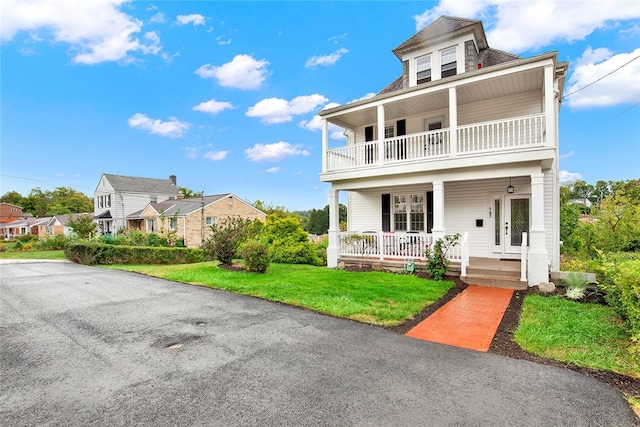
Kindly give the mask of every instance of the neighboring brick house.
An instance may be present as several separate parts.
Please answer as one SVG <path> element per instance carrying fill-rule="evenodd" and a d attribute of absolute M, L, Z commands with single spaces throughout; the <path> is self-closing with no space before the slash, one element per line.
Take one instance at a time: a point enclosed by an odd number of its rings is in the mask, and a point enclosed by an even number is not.
<path fill-rule="evenodd" d="M 490 48 L 481 21 L 443 15 L 391 51 L 401 62 L 402 75 L 373 97 L 320 111 L 323 120 L 321 181 L 330 184 L 328 267 L 336 267 L 339 262 L 355 255 L 346 235 L 354 233 L 370 235 L 367 255 L 375 262 L 424 257 L 424 248 L 447 235 L 460 233 L 463 237 L 455 256 L 460 265 L 462 279 L 467 281 L 466 270 L 482 259 L 498 262 L 507 259 L 519 262 L 523 287 L 549 281 L 549 270 L 559 270 L 559 146 L 558 119 L 568 63 L 559 61 L 557 51 L 524 58 Z M 349 212 L 347 232 L 341 234 L 338 220 L 340 193 L 347 195 Z M 344 145 L 330 143 L 330 124 L 344 129 L 348 139 Z M 342 77 L 335 85 L 347 84 Z"/>
<path fill-rule="evenodd" d="M 0 205 L 0 223 L 6 223 L 14 221 L 23 218 L 23 208 L 9 203 L 2 202 Z"/>
<path fill-rule="evenodd" d="M 21 218 L 7 223 L 0 223 L 0 235 L 6 239 L 12 239 L 25 234 L 29 234 L 38 235 L 40 225 L 47 223 L 50 219 L 49 217 L 41 218 L 33 218 L 30 213 L 28 217 Z"/>
<path fill-rule="evenodd" d="M 140 211 L 130 214 L 127 218 L 129 230 L 138 230 L 146 232 L 154 232 L 166 236 L 170 230 L 175 232 L 175 239 L 183 239 L 186 247 L 199 247 L 210 235 L 210 227 L 225 217 L 236 216 L 253 220 L 256 219 L 266 221 L 266 213 L 230 193 L 225 194 L 215 195 L 194 198 L 170 200 L 154 203 L 150 203 Z"/>
<path fill-rule="evenodd" d="M 94 193 L 94 218 L 97 222 L 99 232 L 103 234 L 114 234 L 127 227 L 127 216 L 142 209 L 150 203 L 160 202 L 178 198 L 179 189 L 176 184 L 176 176 L 172 175 L 167 179 L 146 178 L 108 174 L 104 173 L 101 177 Z"/>
<path fill-rule="evenodd" d="M 63 235 L 67 236 L 73 234 L 73 229 L 68 226 L 69 220 L 74 217 L 81 215 L 92 215 L 92 213 L 78 213 L 74 214 L 55 215 L 48 219 L 46 223 L 39 225 L 38 230 L 38 235 L 39 239 L 42 239 L 59 235 Z"/>

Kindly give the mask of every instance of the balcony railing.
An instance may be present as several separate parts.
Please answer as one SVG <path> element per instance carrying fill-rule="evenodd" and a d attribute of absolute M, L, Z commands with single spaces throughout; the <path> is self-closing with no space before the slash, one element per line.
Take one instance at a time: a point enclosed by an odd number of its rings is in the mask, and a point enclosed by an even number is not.
<path fill-rule="evenodd" d="M 399 163 L 404 162 L 473 155 L 490 152 L 501 152 L 531 147 L 543 146 L 545 142 L 545 128 L 544 115 L 540 114 L 497 121 L 479 123 L 456 127 L 457 143 L 452 151 L 451 144 L 451 129 L 443 129 L 406 135 L 385 139 L 381 151 L 377 141 L 345 146 L 328 150 L 327 157 L 326 171 L 334 171 Z"/>

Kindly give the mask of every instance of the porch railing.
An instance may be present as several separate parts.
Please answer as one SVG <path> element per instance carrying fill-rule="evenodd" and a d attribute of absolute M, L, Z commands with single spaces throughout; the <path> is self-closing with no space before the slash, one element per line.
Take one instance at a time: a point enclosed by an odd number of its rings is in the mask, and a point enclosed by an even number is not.
<path fill-rule="evenodd" d="M 393 233 L 383 232 L 343 232 L 339 234 L 340 250 L 340 256 L 346 256 L 363 257 L 375 259 L 396 259 L 400 260 L 408 258 L 417 259 L 424 259 L 426 247 L 433 245 L 433 239 L 431 234 L 421 233 L 405 233 L 397 232 Z M 447 253 L 447 258 L 452 261 L 461 262 L 463 255 L 461 244 L 457 244 L 454 246 L 450 247 Z"/>
<path fill-rule="evenodd" d="M 345 146 L 327 150 L 326 163 L 326 171 L 332 171 L 413 161 L 479 154 L 487 152 L 496 152 L 545 145 L 545 127 L 544 114 L 533 115 L 456 127 L 457 143 L 453 151 L 451 145 L 451 129 L 443 129 L 388 138 L 383 141 L 382 153 L 380 152 L 377 141 Z"/>

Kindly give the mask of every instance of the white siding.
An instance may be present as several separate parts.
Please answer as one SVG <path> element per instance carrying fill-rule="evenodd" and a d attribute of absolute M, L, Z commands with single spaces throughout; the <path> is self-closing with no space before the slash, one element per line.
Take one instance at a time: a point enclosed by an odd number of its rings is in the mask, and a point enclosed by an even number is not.
<path fill-rule="evenodd" d="M 458 123 L 460 126 L 469 124 L 495 120 L 512 117 L 529 115 L 542 113 L 542 98 L 539 92 L 535 91 L 519 94 L 460 105 L 458 107 Z"/>
<path fill-rule="evenodd" d="M 558 232 L 554 226 L 555 221 L 553 220 L 559 221 L 559 214 L 554 213 L 554 198 L 558 198 L 560 194 L 555 194 L 555 187 L 554 183 L 555 179 L 553 169 L 544 171 L 544 225 L 546 232 L 546 236 L 545 245 L 548 251 L 551 260 L 553 265 L 553 255 L 555 250 L 556 242 L 559 238 Z M 552 265 L 553 270 L 559 270 L 559 266 Z"/>

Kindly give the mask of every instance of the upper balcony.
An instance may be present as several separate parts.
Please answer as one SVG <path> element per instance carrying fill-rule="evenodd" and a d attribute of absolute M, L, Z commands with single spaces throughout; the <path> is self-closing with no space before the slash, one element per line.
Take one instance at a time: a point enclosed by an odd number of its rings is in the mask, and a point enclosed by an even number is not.
<path fill-rule="evenodd" d="M 321 181 L 330 182 L 446 170 L 452 172 L 458 168 L 491 167 L 495 165 L 539 161 L 550 165 L 557 156 L 557 122 L 562 68 L 555 60 L 555 53 L 548 53 L 532 58 L 515 60 L 488 68 L 467 72 L 433 82 L 379 94 L 374 97 L 322 111 L 320 115 L 323 119 L 323 159 Z M 330 133 L 344 129 L 346 142 L 330 139 Z"/>
<path fill-rule="evenodd" d="M 545 117 L 543 113 L 457 127 L 456 132 L 456 143 L 452 143 L 451 132 L 449 128 L 411 134 L 383 139 L 381 148 L 378 141 L 369 142 L 330 149 L 326 151 L 326 172 L 349 170 L 377 166 L 394 165 L 418 161 L 427 161 L 441 159 L 448 159 L 476 156 L 482 154 L 498 154 L 546 146 Z"/>

